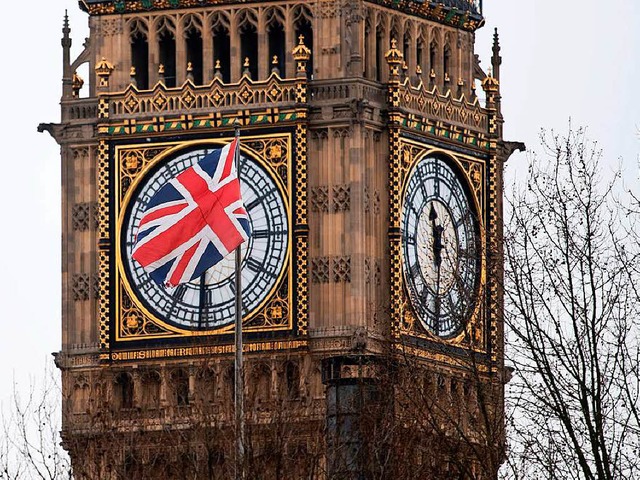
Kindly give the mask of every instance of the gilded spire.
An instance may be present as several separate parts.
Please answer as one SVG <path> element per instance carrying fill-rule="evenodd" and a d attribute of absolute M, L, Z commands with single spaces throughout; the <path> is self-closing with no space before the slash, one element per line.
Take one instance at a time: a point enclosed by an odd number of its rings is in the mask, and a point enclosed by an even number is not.
<path fill-rule="evenodd" d="M 72 85 L 73 81 L 73 74 L 70 57 L 71 53 L 72 40 L 70 36 L 70 30 L 68 13 L 65 9 L 62 32 L 63 34 L 61 42 L 63 50 L 63 76 L 62 80 L 63 86 L 63 98 L 69 98 L 73 96 L 73 89 Z"/>
<path fill-rule="evenodd" d="M 498 30 L 499 29 L 495 28 L 493 37 L 492 60 L 493 76 L 498 82 L 500 79 L 500 66 L 502 62 L 502 57 L 501 59 L 500 53 L 501 47 L 500 49 Z"/>
<path fill-rule="evenodd" d="M 299 44 L 292 50 L 292 54 L 296 63 L 296 77 L 307 77 L 307 63 L 311 57 L 311 50 L 305 45 L 304 40 L 304 36 L 300 34 L 299 39 Z"/>
<path fill-rule="evenodd" d="M 390 73 L 390 81 L 400 81 L 400 69 L 404 62 L 404 58 L 402 53 L 397 47 L 397 41 L 394 37 L 391 40 L 391 47 L 385 54 L 385 58 L 388 64 Z"/>

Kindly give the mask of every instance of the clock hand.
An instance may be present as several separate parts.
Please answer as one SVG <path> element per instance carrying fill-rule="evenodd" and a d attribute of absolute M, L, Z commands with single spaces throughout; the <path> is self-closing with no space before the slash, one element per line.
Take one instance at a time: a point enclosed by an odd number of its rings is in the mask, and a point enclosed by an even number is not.
<path fill-rule="evenodd" d="M 434 256 L 434 264 L 436 268 L 435 304 L 436 330 L 438 325 L 437 321 L 440 313 L 440 282 L 441 274 L 442 252 L 444 248 L 442 237 L 444 231 L 444 227 L 436 223 L 437 218 L 437 213 L 432 202 L 429 214 L 429 219 L 432 225 L 432 229 L 433 243 L 432 247 Z"/>
<path fill-rule="evenodd" d="M 201 274 L 200 278 L 199 289 L 199 312 L 198 327 L 201 328 L 203 323 L 206 306 L 206 286 L 205 279 L 206 271 Z"/>
<path fill-rule="evenodd" d="M 442 251 L 444 247 L 442 241 L 442 234 L 445 228 L 441 225 L 435 224 L 438 217 L 432 202 L 429 214 L 429 219 L 432 225 L 432 233 L 433 241 L 432 248 L 434 256 L 434 265 L 439 269 L 441 263 Z"/>

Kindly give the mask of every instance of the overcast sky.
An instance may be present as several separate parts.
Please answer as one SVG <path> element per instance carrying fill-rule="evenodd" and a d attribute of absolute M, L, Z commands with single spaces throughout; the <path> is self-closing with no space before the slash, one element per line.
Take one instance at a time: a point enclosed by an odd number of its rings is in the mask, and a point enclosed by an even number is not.
<path fill-rule="evenodd" d="M 37 0 L 30 2 L 9 2 L 4 5 L 4 20 L 0 35 L 0 63 L 4 72 L 0 77 L 0 86 L 5 98 L 0 119 L 2 146 L 0 184 L 0 300 L 2 333 L 0 341 L 0 401 L 8 401 L 13 379 L 22 388 L 29 386 L 31 376 L 37 379 L 51 353 L 60 349 L 60 162 L 58 146 L 50 136 L 36 133 L 37 123 L 59 121 L 59 100 L 61 92 L 61 27 L 65 8 L 69 10 L 75 54 L 79 54 L 87 29 L 87 19 L 73 0 Z M 492 29 L 497 26 L 500 32 L 503 61 L 501 78 L 506 138 L 525 142 L 530 150 L 538 150 L 538 133 L 542 127 L 565 131 L 570 117 L 574 126 L 586 126 L 591 138 L 599 142 L 612 169 L 621 162 L 631 189 L 637 187 L 640 119 L 640 64 L 637 51 L 640 44 L 640 2 L 632 0 L 483 0 L 487 25 L 477 33 L 476 49 L 486 70 L 490 64 Z M 526 173 L 527 154 L 516 154 L 508 163 L 509 174 Z"/>

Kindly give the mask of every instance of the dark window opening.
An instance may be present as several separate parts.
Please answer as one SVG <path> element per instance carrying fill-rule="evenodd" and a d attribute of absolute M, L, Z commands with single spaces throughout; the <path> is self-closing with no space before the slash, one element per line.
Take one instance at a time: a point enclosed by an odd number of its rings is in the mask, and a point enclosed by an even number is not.
<path fill-rule="evenodd" d="M 146 38 L 141 35 L 139 35 L 132 39 L 131 44 L 131 51 L 132 65 L 135 69 L 135 77 L 138 89 L 149 89 L 149 74 L 148 70 L 149 66 L 149 62 L 148 58 L 149 54 L 149 46 Z"/>
<path fill-rule="evenodd" d="M 246 70 L 245 62 L 248 58 L 249 66 L 249 73 L 251 78 L 255 80 L 258 76 L 258 57 L 257 53 L 258 47 L 258 37 L 256 28 L 252 24 L 248 24 L 240 31 L 241 53 L 241 74 Z"/>
<path fill-rule="evenodd" d="M 444 47 L 443 62 L 443 72 L 446 76 L 449 74 L 450 60 L 451 55 L 449 46 L 448 45 Z"/>
<path fill-rule="evenodd" d="M 220 72 L 222 76 L 222 80 L 225 84 L 230 82 L 230 39 L 228 31 L 221 27 L 214 31 L 214 67 L 219 61 L 220 68 Z"/>
<path fill-rule="evenodd" d="M 376 81 L 382 81 L 383 53 L 383 35 L 381 31 L 377 29 L 376 34 L 375 54 L 376 58 L 375 77 Z"/>
<path fill-rule="evenodd" d="M 189 405 L 189 380 L 187 374 L 183 370 L 179 370 L 174 373 L 173 378 L 175 393 L 176 404 L 179 406 L 184 406 Z"/>
<path fill-rule="evenodd" d="M 410 53 L 411 41 L 408 35 L 405 35 L 403 41 L 403 50 L 404 61 L 408 66 L 410 59 Z M 414 72 L 409 72 L 412 73 Z"/>
<path fill-rule="evenodd" d="M 225 396 L 233 405 L 235 400 L 235 371 L 234 367 L 228 367 L 225 373 Z"/>
<path fill-rule="evenodd" d="M 122 409 L 128 409 L 133 408 L 134 398 L 134 386 L 132 377 L 126 373 L 121 373 L 116 378 L 116 387 L 115 398 L 117 406 Z"/>
<path fill-rule="evenodd" d="M 435 43 L 431 43 L 430 48 L 430 50 L 429 69 L 435 71 L 437 67 L 436 64 L 436 57 L 437 47 Z"/>
<path fill-rule="evenodd" d="M 160 63 L 164 68 L 164 82 L 167 87 L 176 87 L 176 47 L 175 40 L 172 34 L 167 32 L 161 32 L 159 40 L 159 57 Z"/>
<path fill-rule="evenodd" d="M 186 32 L 186 38 L 187 62 L 191 63 L 194 82 L 197 86 L 203 84 L 203 45 L 201 33 L 197 29 L 193 28 Z"/>
<path fill-rule="evenodd" d="M 287 398 L 292 399 L 298 399 L 300 396 L 300 375 L 298 365 L 291 362 L 286 364 L 285 370 L 286 384 L 286 388 Z"/>
<path fill-rule="evenodd" d="M 418 42 L 416 53 L 416 65 L 420 66 L 421 68 L 423 67 L 424 55 L 424 46 L 422 42 Z"/>
<path fill-rule="evenodd" d="M 269 73 L 275 65 L 279 69 L 280 77 L 282 78 L 286 78 L 285 63 L 285 57 L 286 53 L 285 44 L 285 34 L 283 26 L 277 23 L 271 25 L 268 38 L 269 40 Z M 273 64 L 274 57 L 277 57 L 277 64 Z"/>
<path fill-rule="evenodd" d="M 142 403 L 145 408 L 159 408 L 160 404 L 160 398 L 161 380 L 160 375 L 156 372 L 148 372 L 142 376 Z"/>
<path fill-rule="evenodd" d="M 365 25 L 364 49 L 363 76 L 366 78 L 372 78 L 371 65 L 371 54 L 372 56 L 371 47 L 371 43 L 370 39 L 371 29 L 368 21 Z"/>
<path fill-rule="evenodd" d="M 307 64 L 306 72 L 310 79 L 313 79 L 313 38 L 312 27 L 311 23 L 307 20 L 301 20 L 296 26 L 296 44 L 299 43 L 299 39 L 302 34 L 306 47 L 310 49 L 311 55 Z"/>

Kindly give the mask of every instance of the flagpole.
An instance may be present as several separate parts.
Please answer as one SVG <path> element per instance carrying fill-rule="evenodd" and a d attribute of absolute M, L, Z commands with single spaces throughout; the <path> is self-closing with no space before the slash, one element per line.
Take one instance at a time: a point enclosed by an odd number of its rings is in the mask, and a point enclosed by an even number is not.
<path fill-rule="evenodd" d="M 235 251 L 235 398 L 235 422 L 236 444 L 236 457 L 235 480 L 244 480 L 244 457 L 245 453 L 244 446 L 244 396 L 243 363 L 242 314 L 242 304 L 241 299 L 242 293 L 241 270 L 241 246 L 238 246 Z M 240 172 L 240 124 L 237 120 L 234 126 L 235 132 L 236 147 L 234 160 L 237 175 L 239 180 Z"/>

